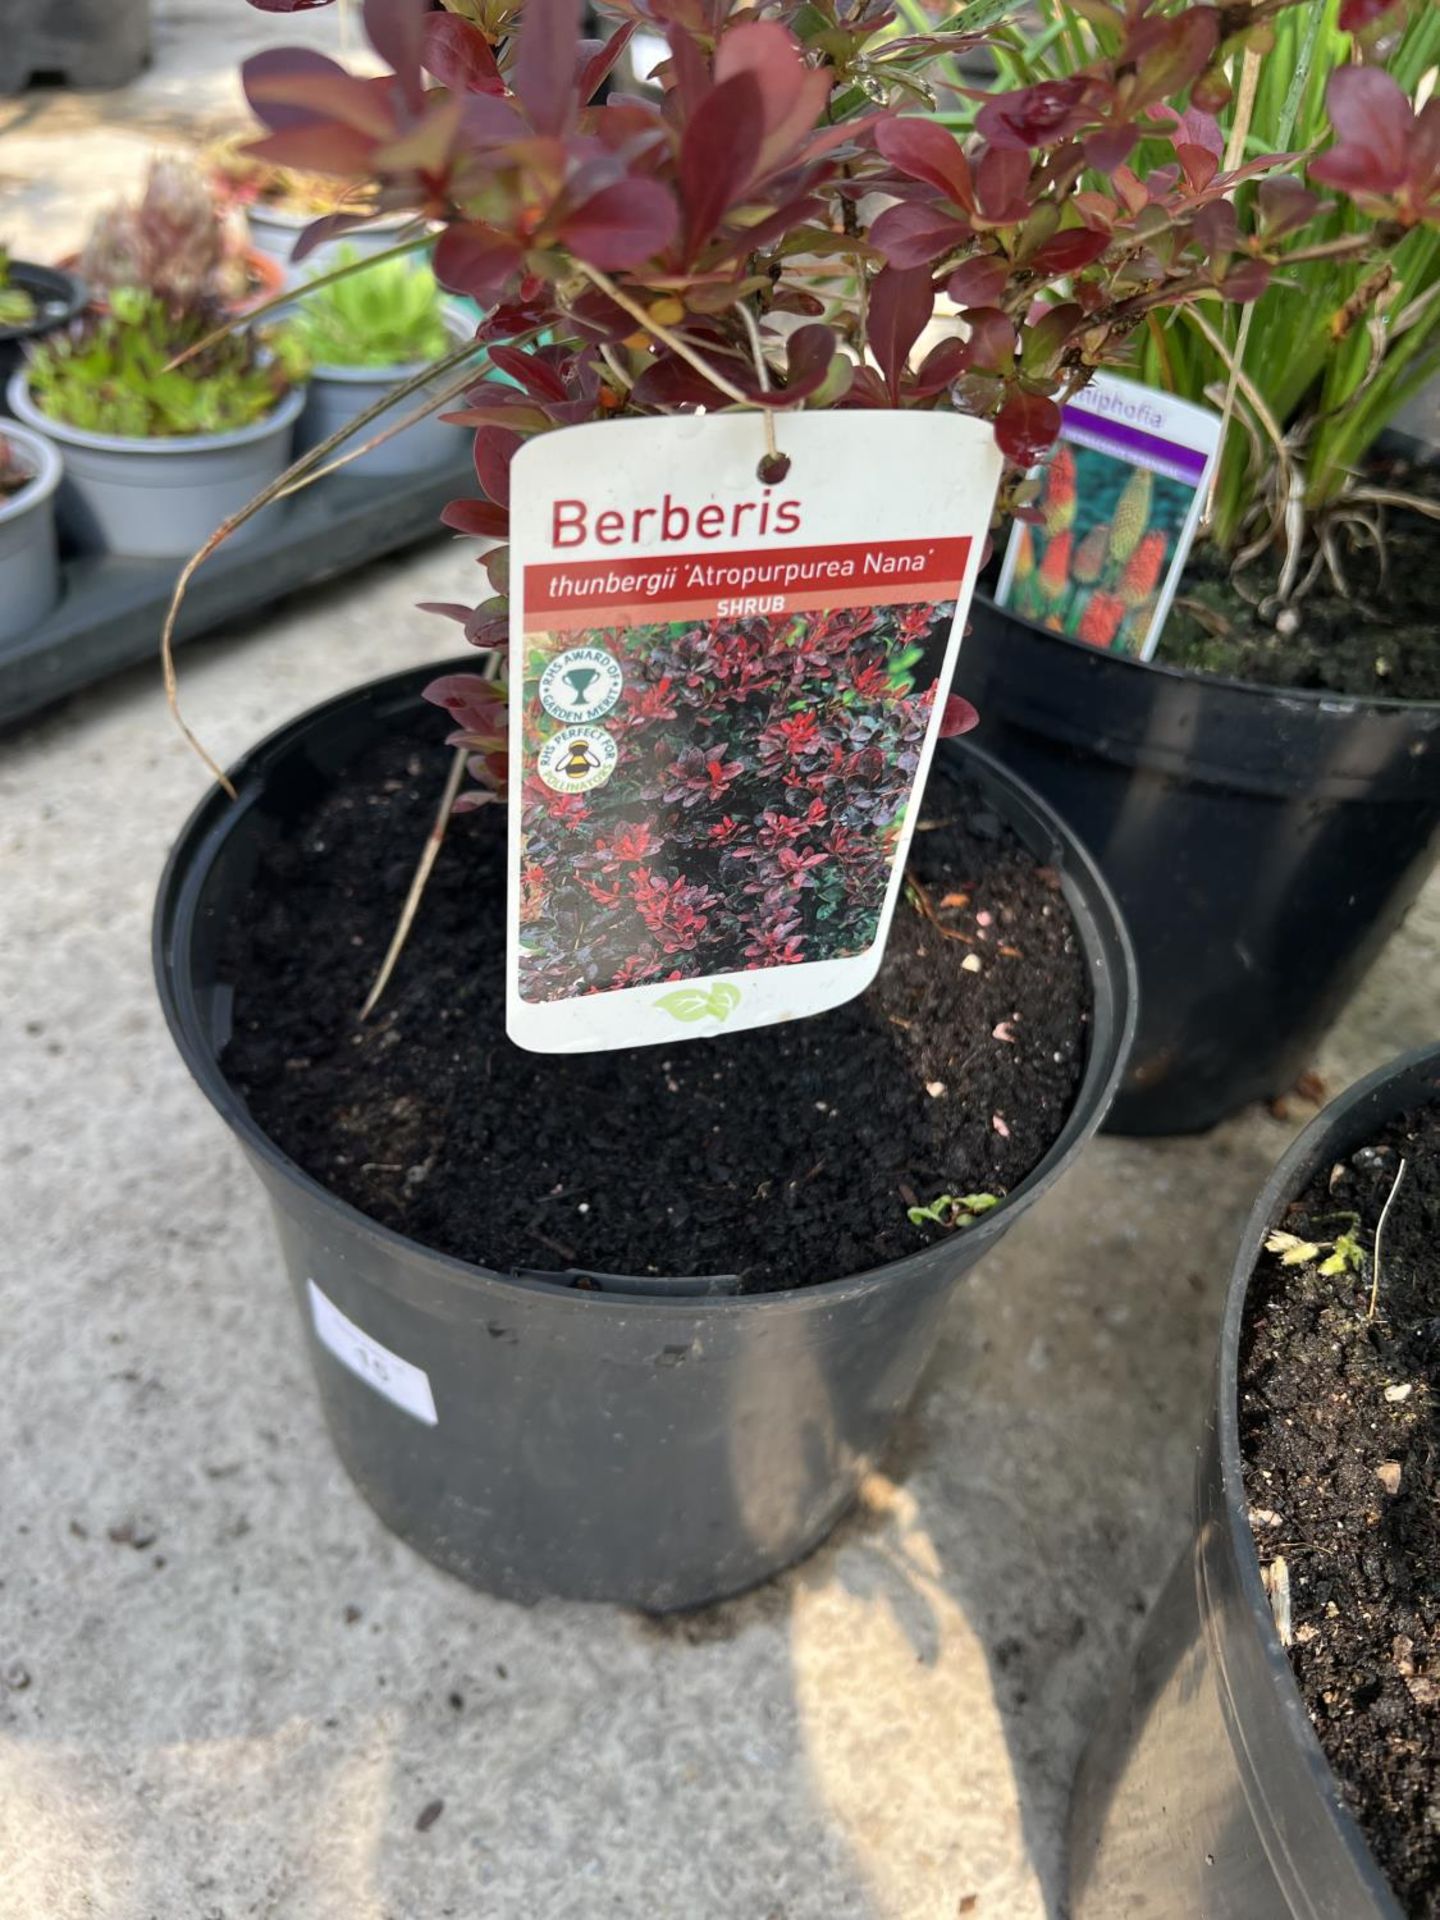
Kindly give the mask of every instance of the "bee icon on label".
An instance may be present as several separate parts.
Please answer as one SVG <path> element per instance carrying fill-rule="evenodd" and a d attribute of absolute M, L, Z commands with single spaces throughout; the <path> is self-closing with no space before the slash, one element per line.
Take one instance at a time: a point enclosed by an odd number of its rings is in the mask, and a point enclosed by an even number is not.
<path fill-rule="evenodd" d="M 551 736 L 540 750 L 536 766 L 541 778 L 553 791 L 569 793 L 583 792 L 604 784 L 613 773 L 618 757 L 616 741 L 602 727 L 571 725 Z"/>

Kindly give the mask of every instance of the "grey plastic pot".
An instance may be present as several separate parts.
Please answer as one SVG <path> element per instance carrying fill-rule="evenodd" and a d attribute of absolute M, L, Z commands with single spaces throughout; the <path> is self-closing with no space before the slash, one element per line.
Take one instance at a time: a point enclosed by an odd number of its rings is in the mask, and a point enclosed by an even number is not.
<path fill-rule="evenodd" d="M 7 422 L 1 431 L 34 475 L 18 493 L 0 501 L 0 652 L 7 641 L 23 638 L 52 608 L 60 595 L 55 518 L 55 495 L 64 471 L 59 453 L 46 439 L 24 427 Z"/>
<path fill-rule="evenodd" d="M 246 207 L 246 217 L 252 244 L 259 251 L 281 263 L 293 284 L 337 265 L 339 248 L 348 247 L 357 255 L 364 258 L 393 245 L 412 216 L 397 215 L 348 232 L 338 240 L 324 242 L 298 263 L 292 261 L 293 250 L 301 235 L 320 217 L 312 213 L 298 213 L 256 202 Z"/>
<path fill-rule="evenodd" d="M 297 430 L 297 452 L 307 452 L 330 437 L 395 386 L 423 372 L 425 362 L 382 367 L 354 368 L 318 363 L 311 370 L 306 401 Z M 431 414 L 350 463 L 347 473 L 370 478 L 394 477 L 430 471 L 451 463 L 465 442 L 465 429 L 448 424 Z M 421 406 L 432 392 L 429 388 L 414 392 L 366 425 L 359 437 L 370 438 Z M 448 313 L 444 324 L 457 347 L 473 335 L 473 324 Z"/>
<path fill-rule="evenodd" d="M 273 735 L 232 770 L 238 801 L 214 791 L 184 828 L 162 880 L 154 929 L 159 992 L 174 1038 L 200 1086 L 244 1146 L 272 1201 L 286 1266 L 303 1315 L 326 1417 L 345 1467 L 388 1525 L 423 1553 L 478 1587 L 523 1600 L 545 1595 L 626 1603 L 656 1611 L 694 1606 L 746 1588 L 804 1555 L 835 1525 L 915 1389 L 957 1281 L 1067 1167 L 1096 1129 L 1121 1073 L 1134 1019 L 1133 964 L 1115 906 L 1091 862 L 1045 807 L 982 754 L 959 756 L 1024 842 L 1058 870 L 1094 984 L 1090 1052 L 1076 1106 L 1048 1155 L 1004 1203 L 963 1234 L 872 1272 L 786 1292 L 739 1297 L 726 1280 L 493 1271 L 439 1254 L 372 1223 L 303 1173 L 261 1132 L 220 1068 L 235 993 L 221 954 L 263 849 L 387 728 L 412 718 L 433 668 L 397 674 L 318 708 Z"/>
<path fill-rule="evenodd" d="M 65 477 L 59 497 L 60 525 L 71 544 L 81 552 L 107 551 L 130 556 L 183 558 L 193 554 L 228 516 L 244 505 L 287 466 L 295 424 L 304 404 L 304 388 L 291 389 L 266 420 L 222 434 L 136 440 L 95 433 L 49 419 L 33 404 L 23 367 L 11 379 L 7 394 L 12 413 L 25 424 L 59 442 L 65 451 Z M 238 544 L 263 532 L 276 506 L 250 520 L 232 537 Z"/>
<path fill-rule="evenodd" d="M 1233 1271 L 1221 1336 L 1216 1389 L 1198 1464 L 1192 1536 L 1146 1626 L 1133 1665 L 1109 1702 L 1083 1758 L 1072 1803 L 1070 1829 L 1071 1920 L 1404 1920 L 1320 1748 L 1274 1625 L 1248 1520 L 1238 1425 L 1239 1354 L 1247 1291 L 1265 1235 L 1315 1176 L 1371 1139 L 1395 1115 L 1440 1096 L 1440 1044 L 1405 1056 L 1360 1082 L 1318 1116 L 1281 1161 L 1250 1216 Z"/>

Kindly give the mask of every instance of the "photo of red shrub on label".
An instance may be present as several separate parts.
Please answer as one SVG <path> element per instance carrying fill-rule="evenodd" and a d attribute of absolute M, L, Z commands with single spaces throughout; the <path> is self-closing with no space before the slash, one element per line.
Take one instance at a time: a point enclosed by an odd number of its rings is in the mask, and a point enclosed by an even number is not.
<path fill-rule="evenodd" d="M 784 478 L 762 482 L 763 422 L 749 413 L 585 425 L 536 438 L 516 453 L 511 478 L 510 864 L 507 1029 L 515 1042 L 536 1051 L 587 1051 L 705 1037 L 822 1012 L 862 992 L 876 974 L 901 884 L 917 794 L 928 771 L 1002 465 L 988 424 L 947 414 L 857 412 L 780 415 L 776 426 Z"/>

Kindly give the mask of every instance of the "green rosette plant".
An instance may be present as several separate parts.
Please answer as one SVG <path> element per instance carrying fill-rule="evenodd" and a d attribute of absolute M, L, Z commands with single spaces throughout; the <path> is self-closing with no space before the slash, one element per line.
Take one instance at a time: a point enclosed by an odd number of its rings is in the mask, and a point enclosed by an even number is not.
<path fill-rule="evenodd" d="M 428 266 L 400 256 L 365 265 L 302 301 L 293 331 L 313 365 L 352 368 L 381 368 L 423 364 L 440 358 L 450 344 L 438 285 Z M 349 267 L 360 261 L 353 248 L 341 249 L 340 265 Z"/>
<path fill-rule="evenodd" d="M 29 360 L 28 383 L 35 406 L 50 419 L 85 431 L 133 440 L 216 434 L 247 427 L 267 417 L 306 367 L 298 343 L 287 330 L 216 332 L 214 310 L 204 305 L 174 309 L 157 295 L 134 287 L 114 291 L 107 311 L 43 343 Z"/>

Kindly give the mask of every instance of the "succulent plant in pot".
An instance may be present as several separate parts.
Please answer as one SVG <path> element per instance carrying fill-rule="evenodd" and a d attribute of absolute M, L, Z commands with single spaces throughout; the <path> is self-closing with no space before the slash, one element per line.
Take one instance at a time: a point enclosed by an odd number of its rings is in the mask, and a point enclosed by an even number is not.
<path fill-rule="evenodd" d="M 61 458 L 49 442 L 24 427 L 7 423 L 0 433 L 0 645 L 22 639 L 55 603 L 59 593 L 54 498 L 61 476 Z"/>
<path fill-rule="evenodd" d="M 304 401 L 303 360 L 283 330 L 271 336 L 247 329 L 209 339 L 222 315 L 204 302 L 176 308 L 159 294 L 127 286 L 115 289 L 106 311 L 78 320 L 69 331 L 44 343 L 9 382 L 9 405 L 18 419 L 61 445 L 66 451 L 66 481 L 61 497 L 61 518 L 76 547 L 144 556 L 189 555 L 232 511 L 286 466 L 295 423 Z M 196 349 L 181 367 L 170 363 Z"/>
<path fill-rule="evenodd" d="M 163 154 L 151 162 L 140 197 L 111 204 L 96 217 L 76 264 L 92 297 L 102 305 L 115 289 L 146 287 L 174 306 L 193 306 L 203 301 L 240 314 L 259 304 L 283 287 L 283 275 L 267 257 L 253 249 L 224 217 L 199 168 L 183 157 Z"/>
<path fill-rule="evenodd" d="M 1129 7 L 1119 45 L 1068 91 L 1013 89 L 973 143 L 915 116 L 934 65 L 973 37 L 815 5 L 728 6 L 670 23 L 658 99 L 594 99 L 639 15 L 627 6 L 603 45 L 584 43 L 569 0 L 463 19 L 392 2 L 366 11 L 391 77 L 362 81 L 302 54 L 266 53 L 246 73 L 268 160 L 319 166 L 442 228 L 432 256 L 440 284 L 486 311 L 455 417 L 474 428 L 479 493 L 448 508 L 447 525 L 487 541 L 480 604 L 446 608 L 484 658 L 428 687 L 453 727 L 448 769 L 411 673 L 307 715 L 253 753 L 186 831 L 161 892 L 156 941 L 162 996 L 186 1060 L 254 1157 L 274 1199 L 336 1438 L 354 1475 L 391 1525 L 478 1584 L 679 1606 L 736 1589 L 800 1554 L 831 1525 L 915 1384 L 952 1286 L 1095 1127 L 1124 1056 L 1130 1007 L 1123 935 L 1077 841 L 985 756 L 959 749 L 921 802 L 909 885 L 872 993 L 821 1017 L 725 1036 L 726 1001 L 684 985 L 717 928 L 755 971 L 803 966 L 854 902 L 906 790 L 893 768 L 932 724 L 912 676 L 944 608 L 911 606 L 788 627 L 772 606 L 620 623 L 570 684 L 583 705 L 605 664 L 626 758 L 616 790 L 640 795 L 645 817 L 598 832 L 581 753 L 575 791 L 507 788 L 506 702 L 531 709 L 556 636 L 510 635 L 511 460 L 559 428 L 582 425 L 587 445 L 721 412 L 761 443 L 761 416 L 881 419 L 962 412 L 965 444 L 1000 444 L 1010 502 L 1059 427 L 1062 398 L 1123 353 L 1147 313 L 1198 299 L 1253 300 L 1285 248 L 1261 234 L 1217 258 L 1209 239 L 1236 186 L 1274 161 L 1183 174 L 1183 108 L 1222 92 L 1237 33 L 1262 32 L 1275 7 Z M 512 908 L 560 990 L 636 982 L 678 1026 L 705 1018 L 719 1037 L 588 1057 L 525 1054 L 501 1033 L 505 810 L 521 849 Z M 1141 205 L 1087 182 L 1117 171 L 1143 135 L 1165 149 Z M 733 479 L 696 475 L 719 499 L 781 481 L 770 461 Z M 706 745 L 665 758 L 665 728 L 682 713 Z M 958 314 L 918 351 L 948 287 Z"/>
<path fill-rule="evenodd" d="M 356 415 L 368 411 L 390 390 L 409 381 L 473 336 L 473 326 L 446 309 L 429 265 L 404 256 L 376 261 L 327 285 L 300 301 L 291 326 L 311 366 L 307 399 L 296 442 L 303 452 L 344 430 Z M 461 430 L 432 415 L 383 440 L 350 464 L 349 472 L 370 478 L 427 471 L 456 459 L 463 445 Z M 373 416 L 364 432 L 374 438 L 423 402 L 424 389 L 412 399 L 397 401 L 393 414 Z M 336 265 L 361 264 L 348 242 L 337 250 Z"/>

